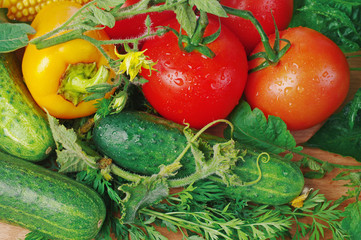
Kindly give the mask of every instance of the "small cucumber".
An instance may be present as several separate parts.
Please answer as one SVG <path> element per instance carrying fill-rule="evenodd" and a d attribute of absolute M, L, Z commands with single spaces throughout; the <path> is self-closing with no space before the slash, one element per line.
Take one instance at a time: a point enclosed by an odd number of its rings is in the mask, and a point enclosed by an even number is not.
<path fill-rule="evenodd" d="M 92 189 L 76 181 L 58 173 L 47 169 L 30 162 L 0 152 L 0 220 L 8 223 L 26 228 L 32 231 L 37 231 L 49 237 L 49 239 L 74 240 L 82 239 L 87 240 L 92 239 L 99 231 L 105 218 L 106 212 L 105 204 L 100 196 Z"/>
<path fill-rule="evenodd" d="M 31 161 L 39 161 L 45 159 L 54 148 L 55 144 L 53 140 L 52 134 L 44 113 L 37 105 L 24 85 L 21 73 L 20 64 L 14 53 L 0 53 L 0 150 L 20 158 Z"/>
<path fill-rule="evenodd" d="M 261 174 L 261 179 L 255 184 L 242 186 L 242 187 L 232 186 L 225 188 L 225 194 L 231 198 L 252 200 L 254 202 L 272 205 L 278 205 L 288 203 L 297 197 L 302 191 L 304 187 L 304 177 L 299 167 L 295 163 L 278 158 L 270 157 L 268 162 L 264 163 L 260 161 L 259 166 Z M 258 178 L 259 172 L 256 159 L 263 154 L 248 150 L 248 154 L 244 157 L 244 161 L 238 161 L 237 167 L 233 171 L 241 178 L 243 182 L 251 182 Z"/>
<path fill-rule="evenodd" d="M 142 112 L 123 112 L 111 115 L 97 121 L 93 131 L 93 139 L 94 143 L 100 152 L 113 160 L 116 165 L 133 172 L 140 174 L 149 175 L 154 174 L 159 172 L 159 166 L 163 164 L 168 165 L 173 162 L 186 146 L 187 140 L 182 131 L 184 127 L 167 120 Z M 250 200 L 257 203 L 272 204 L 272 205 L 283 204 L 291 201 L 301 193 L 304 185 L 304 180 L 303 175 L 299 168 L 292 162 L 270 156 L 268 163 L 258 162 L 261 169 L 261 179 L 256 183 L 252 185 L 246 186 L 231 187 L 227 188 L 227 195 L 232 198 L 239 198 Z M 240 160 L 234 172 L 245 182 L 251 182 L 258 178 L 259 173 L 257 166 L 257 160 L 261 153 L 250 149 L 246 149 L 240 146 L 241 153 L 246 150 L 247 154 L 244 157 L 244 162 Z M 192 174 L 195 170 L 194 158 L 189 150 L 181 161 L 183 166 L 175 177 L 181 178 Z M 219 137 L 203 134 L 201 138 L 205 138 L 211 143 L 223 141 L 225 140 Z"/>

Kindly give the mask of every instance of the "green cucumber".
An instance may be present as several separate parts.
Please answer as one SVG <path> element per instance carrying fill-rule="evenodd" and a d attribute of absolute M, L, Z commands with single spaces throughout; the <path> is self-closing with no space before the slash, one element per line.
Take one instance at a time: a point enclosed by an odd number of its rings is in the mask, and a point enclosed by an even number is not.
<path fill-rule="evenodd" d="M 184 127 L 167 120 L 142 112 L 121 112 L 121 113 L 110 115 L 97 121 L 93 131 L 93 140 L 95 145 L 102 154 L 112 159 L 115 164 L 129 171 L 140 174 L 147 175 L 158 173 L 160 165 L 169 165 L 174 161 L 186 146 L 187 140 L 182 131 Z M 247 149 L 239 145 L 240 152 L 248 152 L 243 158 L 244 162 L 240 159 L 234 171 L 244 182 L 252 182 L 260 176 L 257 166 L 257 162 L 261 169 L 261 179 L 254 184 L 247 186 L 227 187 L 227 195 L 232 198 L 240 198 L 249 200 L 258 203 L 270 204 L 274 205 L 288 203 L 298 196 L 302 192 L 304 185 L 304 178 L 300 169 L 292 162 L 284 160 L 275 156 L 266 155 L 270 160 L 266 163 L 257 160 L 260 156 L 264 156 L 262 152 L 258 152 L 254 150 Z M 181 161 L 183 166 L 175 177 L 180 178 L 190 175 L 195 172 L 195 165 L 193 156 L 189 150 Z M 222 138 L 205 134 L 201 136 L 211 143 L 226 141 Z M 217 179 L 214 175 L 211 179 Z"/>
<path fill-rule="evenodd" d="M 274 157 L 271 157 L 268 162 L 259 164 L 261 175 L 261 179 L 256 184 L 246 185 L 242 187 L 230 186 L 225 189 L 225 194 L 230 198 L 251 200 L 258 203 L 273 205 L 278 205 L 288 203 L 297 197 L 302 191 L 304 187 L 304 177 L 299 167 L 295 163 Z M 244 157 L 244 161 L 238 161 L 237 167 L 233 171 L 241 178 L 243 182 L 251 182 L 258 178 L 259 174 L 256 158 L 260 156 L 258 152 L 248 150 L 248 154 Z"/>
<path fill-rule="evenodd" d="M 114 114 L 100 120 L 94 130 L 93 135 L 93 139 L 99 150 L 101 152 L 114 161 L 119 166 L 136 173 L 144 175 L 150 175 L 158 173 L 162 164 L 167 165 L 171 164 L 183 150 L 188 141 L 182 133 L 184 126 L 179 125 L 161 118 L 157 118 L 150 114 L 130 112 L 125 112 L 120 114 Z M 188 151 L 181 161 L 183 168 L 178 172 L 177 177 L 184 177 L 195 171 L 194 159 L 191 151 Z M 211 135 L 207 137 L 217 139 Z"/>
<path fill-rule="evenodd" d="M 14 53 L 1 53 L 0 56 L 0 150 L 20 158 L 31 161 L 37 161 L 44 160 L 51 153 L 55 146 L 50 128 L 43 111 L 38 107 L 25 86 L 21 73 L 20 64 Z"/>
<path fill-rule="evenodd" d="M 37 231 L 49 237 L 49 239 L 74 240 L 82 239 L 87 240 L 92 239 L 99 231 L 105 218 L 106 210 L 103 200 L 94 190 L 66 176 L 54 171 L 52 171 L 35 164 L 7 154 L 0 153 L 0 221 L 23 227 L 33 231 Z"/>

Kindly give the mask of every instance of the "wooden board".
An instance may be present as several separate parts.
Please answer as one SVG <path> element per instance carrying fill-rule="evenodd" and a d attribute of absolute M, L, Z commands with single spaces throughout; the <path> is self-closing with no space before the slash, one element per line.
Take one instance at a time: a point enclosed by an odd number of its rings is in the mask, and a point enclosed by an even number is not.
<path fill-rule="evenodd" d="M 338 170 L 334 170 L 322 179 L 306 179 L 306 185 L 314 189 L 320 189 L 320 193 L 324 194 L 329 200 L 335 200 L 340 198 L 348 189 L 342 185 L 346 183 L 342 181 L 335 181 L 331 180 L 340 172 Z M 336 154 L 329 153 L 318 149 L 309 149 L 305 148 L 304 152 L 320 159 L 334 163 L 353 165 L 361 165 L 361 163 L 354 160 L 354 159 L 342 157 Z M 0 240 L 13 240 L 24 239 L 26 234 L 28 233 L 28 230 L 18 227 L 10 225 L 4 223 L 0 223 Z M 351 71 L 351 84 L 349 93 L 345 103 L 352 99 L 355 93 L 361 86 L 361 71 Z M 308 139 L 318 130 L 321 125 L 322 124 L 306 130 L 293 132 L 292 133 L 298 143 L 302 143 Z M 349 58 L 350 67 L 361 67 L 361 58 Z M 170 240 L 181 239 L 181 235 L 177 235 L 166 233 Z M 326 232 L 327 236 L 323 239 L 332 239 L 332 235 Z M 349 203 L 347 201 L 342 207 Z"/>

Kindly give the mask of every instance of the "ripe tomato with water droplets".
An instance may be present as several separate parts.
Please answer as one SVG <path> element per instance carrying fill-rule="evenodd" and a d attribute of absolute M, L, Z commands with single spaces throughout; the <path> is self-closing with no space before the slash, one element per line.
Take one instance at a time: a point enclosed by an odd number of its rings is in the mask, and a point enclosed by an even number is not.
<path fill-rule="evenodd" d="M 245 52 L 243 46 L 232 32 L 227 28 L 222 26 L 221 33 L 217 40 L 207 45 L 215 54 L 215 58 L 208 58 L 199 52 L 195 51 L 188 53 L 180 49 L 178 45 L 178 39 L 174 33 L 169 32 L 161 36 L 150 39 L 145 42 L 143 46 L 143 50 L 148 49 L 145 53 L 152 60 L 157 63 L 154 67 L 159 71 L 154 71 L 150 74 L 148 70 L 143 70 L 140 75 L 149 81 L 142 86 L 145 97 L 158 113 L 164 117 L 181 124 L 185 123 L 189 123 L 191 127 L 200 128 L 215 120 L 226 118 L 227 116 L 239 102 L 243 92 L 247 77 L 248 66 Z M 219 27 L 219 21 L 211 18 L 204 34 L 207 36 L 216 32 Z M 174 29 L 179 30 L 179 24 L 175 18 L 163 24 L 169 26 Z"/>
<path fill-rule="evenodd" d="M 280 33 L 281 38 L 288 39 L 291 43 L 291 47 L 276 65 L 249 74 L 245 91 L 245 96 L 248 103 L 254 108 L 258 108 L 263 111 L 266 116 L 271 115 L 280 117 L 287 125 L 289 130 L 299 130 L 309 128 L 318 124 L 325 120 L 340 107 L 347 95 L 349 89 L 350 75 L 348 63 L 343 53 L 335 43 L 317 31 L 303 27 L 297 27 L 288 29 Z M 250 70 L 258 65 L 264 60 L 260 59 L 256 59 L 249 62 Z M 260 44 L 254 49 L 253 53 L 264 51 L 264 45 Z M 275 35 L 270 36 L 270 42 L 274 43 Z M 284 41 L 281 45 L 283 48 Z"/>

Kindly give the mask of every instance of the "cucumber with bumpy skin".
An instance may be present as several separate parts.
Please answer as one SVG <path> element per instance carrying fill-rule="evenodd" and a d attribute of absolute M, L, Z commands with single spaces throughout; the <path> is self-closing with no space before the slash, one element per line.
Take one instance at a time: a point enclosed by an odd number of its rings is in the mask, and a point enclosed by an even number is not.
<path fill-rule="evenodd" d="M 167 120 L 142 112 L 121 112 L 121 113 L 110 115 L 97 121 L 93 131 L 93 140 L 100 152 L 112 159 L 115 164 L 129 171 L 145 175 L 158 174 L 160 165 L 169 165 L 174 161 L 186 146 L 187 140 L 182 131 L 184 127 Z M 244 182 L 251 182 L 258 179 L 255 183 L 250 185 L 229 187 L 226 192 L 228 197 L 246 199 L 258 203 L 277 205 L 290 202 L 302 192 L 304 184 L 304 178 L 302 173 L 298 167 L 292 162 L 266 154 L 269 162 L 263 163 L 260 159 L 264 153 L 245 148 L 239 145 L 240 152 L 245 152 L 243 160 L 239 160 L 233 172 L 237 174 Z M 188 151 L 181 161 L 182 166 L 175 177 L 180 178 L 190 175 L 195 171 L 195 165 L 192 153 Z M 201 137 L 212 144 L 226 141 L 222 138 L 205 134 Z M 212 179 L 216 178 L 212 175 Z"/>
<path fill-rule="evenodd" d="M 38 107 L 25 86 L 23 82 L 19 63 L 14 53 L 0 53 L 0 150 L 23 159 L 36 162 L 45 159 L 51 153 L 55 146 L 50 128 L 43 111 Z"/>
<path fill-rule="evenodd" d="M 101 227 L 106 215 L 106 209 L 102 198 L 92 189 L 82 184 L 59 173 L 47 169 L 30 162 L 0 152 L 0 220 L 5 222 L 23 227 L 33 231 L 38 231 L 51 239 L 72 240 L 89 240 L 96 236 Z"/>
<path fill-rule="evenodd" d="M 260 156 L 262 157 L 262 153 L 252 152 L 248 150 L 249 154 L 244 157 L 244 161 L 239 161 L 236 168 L 233 171 L 245 182 L 253 181 L 258 178 L 260 172 L 261 172 L 261 179 L 255 184 L 247 185 L 242 187 L 230 186 L 225 189 L 225 193 L 229 198 L 248 199 L 258 203 L 277 205 L 291 202 L 295 198 L 302 192 L 304 185 L 304 177 L 299 167 L 295 163 L 277 158 L 273 157 L 270 157 L 268 162 L 259 164 L 260 171 L 258 169 L 256 158 Z"/>

